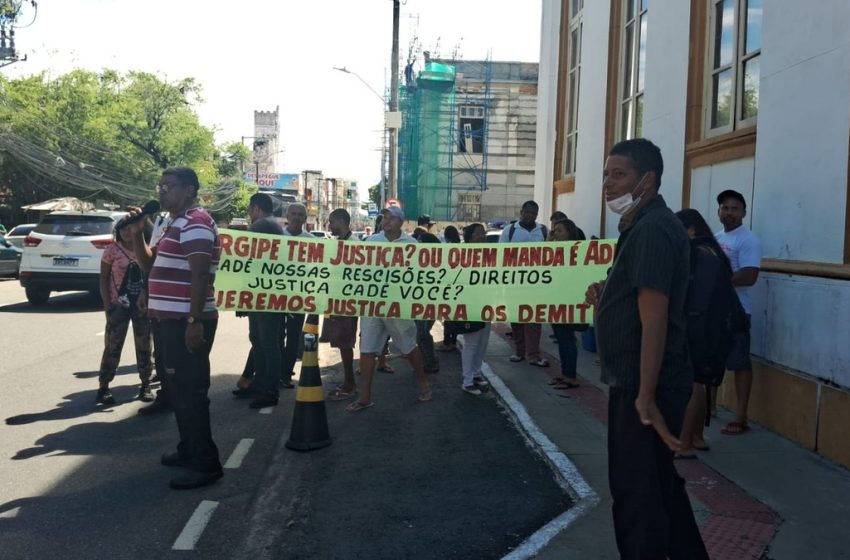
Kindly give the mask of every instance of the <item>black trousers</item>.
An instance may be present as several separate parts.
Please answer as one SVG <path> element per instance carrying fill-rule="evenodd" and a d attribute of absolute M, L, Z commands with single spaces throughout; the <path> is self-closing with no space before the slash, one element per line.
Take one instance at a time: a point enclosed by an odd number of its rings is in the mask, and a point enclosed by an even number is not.
<path fill-rule="evenodd" d="M 304 314 L 281 314 L 281 335 L 285 341 L 282 347 L 281 380 L 291 380 L 295 364 L 298 358 L 302 332 L 306 317 Z"/>
<path fill-rule="evenodd" d="M 217 327 L 217 320 L 206 320 L 202 322 L 206 342 L 201 348 L 190 353 L 185 344 L 185 335 L 187 324 L 185 320 L 159 320 L 159 331 L 165 375 L 164 379 L 175 414 L 180 440 L 177 449 L 181 457 L 190 459 L 190 469 L 202 472 L 221 470 L 218 450 L 212 438 L 210 423 L 208 391 L 210 384 L 210 364 L 209 357 Z"/>
<path fill-rule="evenodd" d="M 634 404 L 638 392 L 612 388 L 609 395 L 608 438 L 609 468 L 609 483 L 613 501 L 613 518 L 617 544 L 622 559 L 633 560 L 708 560 L 708 556 L 697 526 L 683 480 L 674 467 L 673 454 L 657 434 L 654 428 L 641 423 Z M 690 397 L 690 389 L 673 391 L 658 390 L 656 402 L 672 434 L 680 433 L 685 409 Z"/>

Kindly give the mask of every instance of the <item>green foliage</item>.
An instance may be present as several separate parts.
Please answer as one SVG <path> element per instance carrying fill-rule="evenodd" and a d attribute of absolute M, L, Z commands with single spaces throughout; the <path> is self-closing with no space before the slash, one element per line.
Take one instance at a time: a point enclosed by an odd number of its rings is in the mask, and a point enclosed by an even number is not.
<path fill-rule="evenodd" d="M 148 73 L 134 72 L 123 74 L 108 69 L 99 73 L 75 70 L 57 78 L 42 74 L 13 80 L 0 78 L 0 203 L 16 209 L 23 205 L 61 196 L 110 200 L 122 204 L 137 203 L 153 195 L 153 188 L 163 168 L 179 165 L 194 167 L 210 195 L 209 200 L 223 211 L 227 201 L 242 200 L 241 165 L 248 156 L 238 142 L 215 147 L 213 130 L 202 125 L 193 107 L 201 101 L 201 87 L 191 78 L 170 82 Z"/>
<path fill-rule="evenodd" d="M 215 164 L 218 175 L 222 177 L 242 177 L 247 164 L 251 159 L 252 153 L 242 142 L 230 142 L 221 146 L 216 155 Z"/>
<path fill-rule="evenodd" d="M 369 197 L 369 201 L 373 202 L 380 207 L 381 201 L 381 184 L 379 183 L 369 187 L 368 191 Z"/>

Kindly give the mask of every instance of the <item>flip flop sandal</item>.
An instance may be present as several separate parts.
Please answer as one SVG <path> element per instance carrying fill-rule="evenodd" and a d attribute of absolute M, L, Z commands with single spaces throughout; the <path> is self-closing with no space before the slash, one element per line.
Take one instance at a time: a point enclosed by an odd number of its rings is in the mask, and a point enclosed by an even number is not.
<path fill-rule="evenodd" d="M 349 399 L 352 397 L 358 395 L 356 390 L 350 392 L 343 390 L 340 386 L 330 392 L 328 395 L 328 399 L 332 401 L 340 401 Z"/>
<path fill-rule="evenodd" d="M 558 377 L 551 379 L 548 383 L 548 385 L 553 386 L 562 384 L 566 383 L 566 378 L 562 377 Z"/>
<path fill-rule="evenodd" d="M 418 397 L 418 401 L 421 402 L 428 402 L 433 400 L 433 396 L 431 390 L 428 390 L 423 393 L 420 393 Z"/>
<path fill-rule="evenodd" d="M 395 370 L 390 366 L 385 366 L 381 367 L 377 367 L 376 370 L 379 372 L 390 374 L 394 374 Z"/>
<path fill-rule="evenodd" d="M 739 435 L 749 430 L 749 426 L 745 424 L 738 422 L 734 421 L 728 423 L 725 427 L 721 429 L 721 433 L 725 435 Z"/>
<path fill-rule="evenodd" d="M 539 360 L 531 361 L 529 363 L 530 365 L 543 368 L 548 367 L 550 365 L 548 361 L 544 359 L 537 359 Z"/>
<path fill-rule="evenodd" d="M 349 412 L 355 412 L 363 410 L 374 406 L 373 402 L 366 403 L 362 403 L 358 401 L 355 401 L 347 406 L 346 409 Z"/>

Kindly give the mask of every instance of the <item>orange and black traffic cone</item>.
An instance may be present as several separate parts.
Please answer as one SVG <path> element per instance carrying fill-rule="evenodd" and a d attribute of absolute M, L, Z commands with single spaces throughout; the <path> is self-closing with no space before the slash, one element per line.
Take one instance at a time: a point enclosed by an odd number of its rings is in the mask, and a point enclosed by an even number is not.
<path fill-rule="evenodd" d="M 331 444 L 328 427 L 324 396 L 318 360 L 318 315 L 308 315 L 304 327 L 305 348 L 302 360 L 301 374 L 296 393 L 296 398 L 289 440 L 285 444 L 287 448 L 299 451 L 308 451 L 322 448 Z"/>

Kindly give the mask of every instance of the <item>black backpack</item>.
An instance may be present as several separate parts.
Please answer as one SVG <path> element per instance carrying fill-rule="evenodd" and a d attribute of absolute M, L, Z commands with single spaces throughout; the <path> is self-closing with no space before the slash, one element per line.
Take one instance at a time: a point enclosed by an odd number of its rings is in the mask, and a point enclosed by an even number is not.
<path fill-rule="evenodd" d="M 117 288 L 118 301 L 125 307 L 134 308 L 141 293 L 145 287 L 146 282 L 142 270 L 135 260 L 131 260 L 124 275 L 121 285 Z"/>
<path fill-rule="evenodd" d="M 736 292 L 731 283 L 731 270 L 727 267 L 723 256 L 716 254 L 716 249 L 695 239 L 691 244 L 689 282 L 686 303 L 687 337 L 689 352 L 694 371 L 694 380 L 699 383 L 710 384 L 716 383 L 723 375 L 727 358 L 732 347 L 734 334 L 746 331 L 747 318 Z"/>

